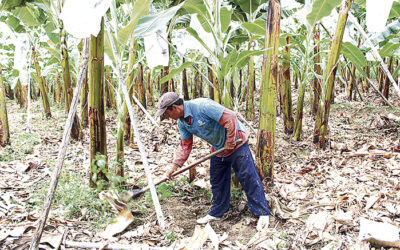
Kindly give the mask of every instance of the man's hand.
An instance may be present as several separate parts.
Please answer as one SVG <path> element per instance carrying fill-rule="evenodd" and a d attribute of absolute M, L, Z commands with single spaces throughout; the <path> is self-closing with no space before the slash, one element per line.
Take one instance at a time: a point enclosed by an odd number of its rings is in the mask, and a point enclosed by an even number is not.
<path fill-rule="evenodd" d="M 168 179 L 172 179 L 172 174 L 180 167 L 176 164 L 172 163 L 170 169 L 166 172 L 166 176 Z"/>

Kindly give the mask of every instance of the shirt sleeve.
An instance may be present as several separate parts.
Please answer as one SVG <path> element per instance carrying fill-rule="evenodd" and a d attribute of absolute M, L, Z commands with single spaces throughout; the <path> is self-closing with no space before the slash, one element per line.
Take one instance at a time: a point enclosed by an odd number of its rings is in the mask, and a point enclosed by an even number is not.
<path fill-rule="evenodd" d="M 176 153 L 175 154 L 175 158 L 173 162 L 175 164 L 181 167 L 183 166 L 190 154 L 192 149 L 193 140 L 193 136 L 190 137 L 184 140 L 181 140 L 180 145 L 179 145 Z"/>
<path fill-rule="evenodd" d="M 234 111 L 225 108 L 221 117 L 219 121 L 219 124 L 225 128 L 226 128 L 226 145 L 233 146 L 233 148 L 236 144 L 237 130 L 237 117 Z"/>

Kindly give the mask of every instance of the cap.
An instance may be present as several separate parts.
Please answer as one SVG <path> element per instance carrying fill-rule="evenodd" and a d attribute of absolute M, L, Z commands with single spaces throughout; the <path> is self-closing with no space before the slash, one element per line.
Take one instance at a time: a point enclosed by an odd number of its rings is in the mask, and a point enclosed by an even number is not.
<path fill-rule="evenodd" d="M 158 105 L 158 111 L 156 112 L 156 116 L 160 116 L 164 113 L 166 109 L 178 100 L 179 100 L 179 96 L 174 92 L 166 92 L 168 93 L 164 93 L 160 98 Z"/>

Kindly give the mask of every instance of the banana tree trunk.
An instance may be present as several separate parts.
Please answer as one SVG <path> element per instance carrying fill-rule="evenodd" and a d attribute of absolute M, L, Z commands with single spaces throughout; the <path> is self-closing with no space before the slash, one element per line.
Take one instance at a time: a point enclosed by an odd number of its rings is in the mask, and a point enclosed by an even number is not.
<path fill-rule="evenodd" d="M 351 73 L 349 77 L 350 79 L 347 90 L 347 97 L 350 102 L 353 98 L 353 95 L 355 91 L 354 90 L 356 82 L 355 75 L 355 71 L 356 69 L 354 65 L 353 65 L 351 69 L 349 69 L 349 73 L 350 71 Z"/>
<path fill-rule="evenodd" d="M 129 50 L 128 65 L 128 71 L 129 73 L 127 79 L 127 84 L 128 92 L 131 99 L 131 97 L 133 90 L 133 85 L 134 81 L 133 76 L 133 68 L 135 63 L 136 57 L 136 52 L 135 48 L 136 42 L 134 38 L 133 33 L 130 40 Z M 124 107 L 124 138 L 126 143 L 128 144 L 133 143 L 134 137 L 130 137 L 133 132 L 133 130 L 131 134 L 131 123 L 130 118 L 128 112 L 128 108 L 125 102 Z"/>
<path fill-rule="evenodd" d="M 20 79 L 18 79 L 15 87 L 15 95 L 17 99 L 17 103 L 19 104 L 20 108 L 24 107 L 24 101 Z"/>
<path fill-rule="evenodd" d="M 83 81 L 83 83 L 81 95 L 80 99 L 81 111 L 80 109 L 81 125 L 82 127 L 87 128 L 88 124 L 88 90 L 89 92 L 88 85 L 88 74 L 86 70 L 86 72 Z"/>
<path fill-rule="evenodd" d="M 318 142 L 318 149 L 326 149 L 326 137 L 328 129 L 328 122 L 332 98 L 332 94 L 334 89 L 334 84 L 337 68 L 337 63 L 340 53 L 342 44 L 342 40 L 346 22 L 348 17 L 348 14 L 352 4 L 353 0 L 344 0 L 341 5 L 340 11 L 336 28 L 335 34 L 332 40 L 331 49 L 328 55 L 328 60 L 326 70 L 324 74 L 324 82 L 326 82 L 326 86 L 324 88 L 324 92 L 323 99 L 321 103 L 321 108 L 317 114 L 315 126 L 314 131 L 314 143 Z"/>
<path fill-rule="evenodd" d="M 371 78 L 370 77 L 370 68 L 369 63 L 366 64 L 368 65 L 364 67 L 364 72 L 365 72 L 367 76 L 368 77 L 363 79 L 363 92 L 366 93 L 367 93 L 370 85 L 367 79 L 367 78 Z"/>
<path fill-rule="evenodd" d="M 58 76 L 58 72 L 56 72 L 55 77 L 55 85 L 54 96 L 54 100 L 56 104 L 60 104 L 60 92 L 61 92 L 59 79 Z"/>
<path fill-rule="evenodd" d="M 319 24 L 318 23 L 315 27 L 314 40 L 314 71 L 318 76 L 322 76 L 321 60 L 319 48 L 320 34 Z M 320 99 L 322 90 L 321 87 L 321 80 L 316 77 L 314 77 L 312 85 L 313 86 L 313 90 L 312 113 L 314 116 L 314 118 L 320 108 Z"/>
<path fill-rule="evenodd" d="M 216 74 L 213 73 L 213 80 L 214 92 L 213 90 L 214 94 L 214 101 L 221 104 L 221 100 L 220 95 L 218 78 L 217 78 Z M 214 65 L 211 66 L 214 70 L 215 73 L 215 67 Z"/>
<path fill-rule="evenodd" d="M 198 98 L 199 96 L 199 74 L 197 70 L 194 74 L 193 85 L 192 84 L 193 88 L 193 98 Z"/>
<path fill-rule="evenodd" d="M 257 158 L 261 163 L 262 171 L 259 172 L 262 178 L 266 178 L 269 183 L 273 183 L 274 161 L 274 151 L 275 141 L 276 119 L 277 91 L 278 67 L 278 58 L 279 38 L 280 26 L 281 8 L 279 0 L 270 0 L 268 6 L 268 15 L 266 24 L 265 49 L 271 48 L 264 53 L 262 72 L 262 77 L 260 103 L 259 126 L 257 142 Z"/>
<path fill-rule="evenodd" d="M 30 81 L 31 87 L 31 92 L 30 90 L 31 98 L 34 100 L 38 99 L 37 98 L 37 93 L 35 85 L 33 80 Z"/>
<path fill-rule="evenodd" d="M 46 118 L 50 118 L 51 116 L 51 112 L 48 97 L 47 91 L 45 85 L 44 87 L 43 79 L 41 75 L 41 73 L 40 68 L 35 48 L 32 43 L 32 55 L 34 62 L 35 67 L 37 76 L 39 82 L 39 86 L 41 94 L 44 110 Z"/>
<path fill-rule="evenodd" d="M 384 77 L 385 79 L 383 69 L 380 68 L 379 71 L 379 84 L 378 88 L 379 86 L 379 91 L 382 92 L 384 83 Z"/>
<path fill-rule="evenodd" d="M 207 58 L 207 62 L 208 68 L 207 66 L 208 80 L 212 83 L 213 81 L 213 73 L 210 67 L 212 67 Z M 214 88 L 209 84 L 208 83 L 208 88 L 209 98 L 213 100 L 214 100 Z"/>
<path fill-rule="evenodd" d="M 97 153 L 107 156 L 106 133 L 105 119 L 104 90 L 104 21 L 102 18 L 101 25 L 101 29 L 97 37 L 91 35 L 89 45 L 89 79 L 88 83 L 89 87 L 89 117 L 90 139 L 90 163 L 94 162 Z M 97 186 L 97 181 L 107 179 L 102 171 L 96 175 L 90 170 L 90 184 L 93 188 Z"/>
<path fill-rule="evenodd" d="M 2 77 L 2 70 L 0 67 L 0 145 L 4 147 L 6 145 L 10 144 L 10 140 L 9 127 L 7 113 L 6 104 L 6 100 L 5 89 Z"/>
<path fill-rule="evenodd" d="M 254 102 L 255 82 L 255 77 L 254 60 L 254 56 L 250 56 L 249 58 L 248 69 L 248 76 L 249 74 L 247 89 L 246 110 L 246 118 L 252 120 L 254 120 L 255 116 L 254 106 Z M 254 50 L 254 42 L 249 43 L 249 50 Z"/>
<path fill-rule="evenodd" d="M 202 75 L 199 74 L 199 86 L 198 84 L 199 88 L 199 95 L 200 97 L 204 97 L 203 84 L 203 79 Z"/>
<path fill-rule="evenodd" d="M 296 113 L 294 127 L 293 139 L 298 142 L 301 138 L 302 132 L 302 123 L 303 115 L 304 99 L 306 87 L 307 82 L 303 79 L 300 79 L 302 84 L 300 86 L 297 103 L 296 108 Z M 304 73 L 302 77 L 306 77 Z"/>
<path fill-rule="evenodd" d="M 3 83 L 5 87 L 5 93 L 8 98 L 12 100 L 13 98 L 14 100 L 14 91 L 13 91 L 8 83 L 4 83 L 3 81 Z"/>
<path fill-rule="evenodd" d="M 187 83 L 187 74 L 186 67 L 182 72 L 182 87 L 184 100 L 189 100 L 188 81 Z M 184 57 L 182 63 L 185 63 L 185 60 Z"/>
<path fill-rule="evenodd" d="M 138 77 L 137 81 L 138 85 L 138 98 L 143 107 L 146 108 L 146 98 L 144 84 L 143 70 L 143 66 L 140 62 L 138 65 Z"/>
<path fill-rule="evenodd" d="M 293 128 L 294 122 L 293 118 L 292 103 L 291 84 L 290 77 L 290 49 L 288 46 L 285 46 L 283 54 L 283 58 L 284 60 L 282 64 L 282 72 L 283 70 L 282 78 L 281 97 L 283 105 L 283 110 L 282 108 L 283 113 L 284 125 L 284 132 L 289 135 L 293 133 Z M 290 37 L 288 36 L 287 35 L 286 40 L 287 45 L 290 43 Z"/>
<path fill-rule="evenodd" d="M 60 42 L 61 53 L 62 67 L 64 87 L 65 106 L 65 110 L 66 114 L 68 114 L 72 100 L 73 96 L 73 89 L 71 83 L 70 69 L 69 62 L 69 56 L 67 48 L 66 33 L 63 28 L 63 24 L 60 20 L 61 25 L 60 32 L 60 38 L 61 44 Z M 82 139 L 82 132 L 80 122 L 77 115 L 75 114 L 71 131 L 71 138 L 78 140 Z"/>
<path fill-rule="evenodd" d="M 165 81 L 167 82 L 161 83 L 161 95 L 168 92 L 169 91 L 168 88 L 169 81 Z M 169 68 L 168 66 L 164 66 L 162 70 L 162 73 L 161 77 L 163 77 L 169 74 Z"/>
<path fill-rule="evenodd" d="M 389 99 L 389 87 L 391 82 L 390 81 L 389 77 L 387 76 L 386 75 L 383 88 L 383 92 L 382 92 L 385 98 L 388 99 Z M 389 72 L 392 70 L 393 59 L 393 56 L 391 56 L 388 60 L 388 67 L 387 65 Z"/>
<path fill-rule="evenodd" d="M 154 101 L 153 90 L 151 83 L 151 72 L 149 68 L 146 72 L 147 85 L 146 88 L 146 96 L 148 97 L 147 99 L 147 103 L 149 106 L 153 106 L 154 105 Z"/>
<path fill-rule="evenodd" d="M 124 175 L 124 123 L 124 108 L 126 105 L 123 96 L 121 88 L 119 86 L 119 88 L 116 100 L 117 102 L 117 138 L 116 155 L 116 159 L 117 163 L 115 167 L 115 175 L 123 177 Z"/>

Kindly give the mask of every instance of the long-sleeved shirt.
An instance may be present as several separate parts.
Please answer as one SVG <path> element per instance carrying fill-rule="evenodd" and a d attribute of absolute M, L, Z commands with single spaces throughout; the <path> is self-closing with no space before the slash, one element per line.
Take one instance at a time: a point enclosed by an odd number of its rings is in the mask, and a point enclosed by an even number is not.
<path fill-rule="evenodd" d="M 226 145 L 233 147 L 235 149 L 216 156 L 221 157 L 226 157 L 233 153 L 233 152 L 247 141 L 248 135 L 242 124 L 238 122 L 236 114 L 231 110 L 227 109 L 209 99 L 206 103 L 199 103 L 205 107 L 200 108 L 200 112 L 206 113 L 205 117 L 208 116 L 215 120 L 219 116 L 218 123 L 219 125 L 212 124 L 212 122 L 209 123 L 198 120 L 201 128 L 204 124 L 206 126 L 199 129 L 205 129 L 206 133 L 211 133 L 211 137 L 214 130 L 222 130 L 223 134 L 216 132 L 213 136 L 220 136 L 224 140 L 218 140 L 221 138 L 212 138 L 218 143 L 223 145 L 219 145 L 217 149 L 213 144 L 211 150 L 212 152 Z M 192 123 L 193 115 L 196 119 L 198 118 L 194 108 L 189 105 L 185 105 L 184 108 L 192 109 L 185 113 L 185 117 L 180 121 L 181 141 L 176 153 L 173 163 L 181 167 L 185 163 L 191 152 L 193 143 L 193 134 L 195 134 L 204 139 L 203 137 L 207 138 L 207 135 L 203 136 L 202 131 L 198 131 L 199 128 L 193 128 L 194 133 L 186 133 L 185 127 L 190 128 L 192 127 Z M 240 144 L 236 145 L 236 139 L 243 139 Z M 182 126 L 182 122 L 187 125 Z M 210 104 L 211 108 L 207 109 Z M 221 115 L 217 114 L 222 111 Z M 216 114 L 211 113 L 216 112 Z"/>

